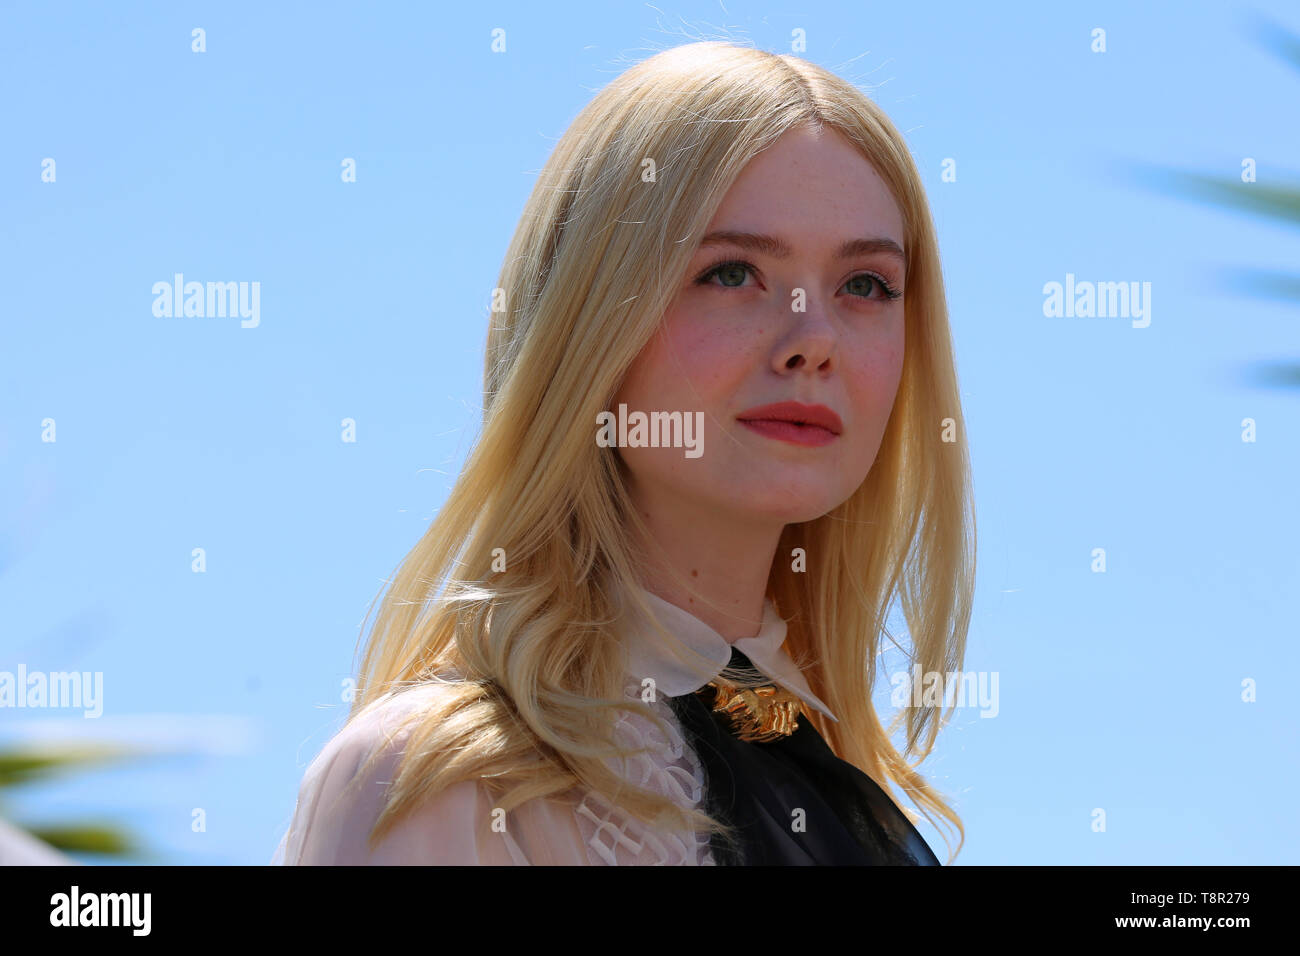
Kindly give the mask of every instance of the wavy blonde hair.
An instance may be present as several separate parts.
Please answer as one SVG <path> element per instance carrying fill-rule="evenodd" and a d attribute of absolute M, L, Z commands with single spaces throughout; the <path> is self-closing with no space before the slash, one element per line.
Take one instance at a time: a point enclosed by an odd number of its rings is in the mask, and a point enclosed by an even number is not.
<path fill-rule="evenodd" d="M 827 515 L 784 528 L 777 555 L 801 548 L 814 560 L 810 573 L 796 573 L 780 558 L 773 563 L 767 592 L 788 622 L 786 649 L 798 661 L 809 661 L 808 683 L 841 719 L 807 715 L 836 754 L 872 777 L 888 794 L 896 784 L 933 824 L 941 816 L 965 839 L 960 818 L 916 771 L 949 717 L 940 706 L 905 707 L 886 730 L 871 704 L 880 646 L 887 610 L 898 599 L 909 630 L 908 663 L 927 673 L 961 669 L 972 602 L 975 538 L 968 455 L 936 239 L 921 181 L 903 138 L 882 111 L 852 84 L 805 60 L 718 41 L 687 43 L 654 55 L 618 76 L 583 109 L 555 147 L 529 199 L 500 273 L 486 350 L 483 427 L 446 502 L 392 577 L 367 642 L 351 719 L 390 691 L 456 670 L 459 678 L 413 719 L 412 735 L 369 841 L 373 847 L 404 814 L 453 783 L 479 779 L 507 813 L 526 801 L 592 788 L 644 822 L 735 834 L 700 809 L 683 810 L 664 797 L 633 787 L 605 762 L 620 751 L 611 732 L 620 709 L 660 720 L 649 706 L 626 694 L 616 626 L 628 597 L 643 611 L 632 532 L 646 530 L 627 495 L 622 460 L 594 440 L 597 413 L 609 408 L 626 370 L 656 331 L 700 240 L 728 189 L 751 159 L 791 129 L 829 127 L 846 137 L 883 178 L 906 226 L 905 350 L 898 394 L 873 468 L 853 495 Z M 890 737 L 906 716 L 904 753 Z M 647 157 L 656 163 L 654 182 L 642 181 Z"/>

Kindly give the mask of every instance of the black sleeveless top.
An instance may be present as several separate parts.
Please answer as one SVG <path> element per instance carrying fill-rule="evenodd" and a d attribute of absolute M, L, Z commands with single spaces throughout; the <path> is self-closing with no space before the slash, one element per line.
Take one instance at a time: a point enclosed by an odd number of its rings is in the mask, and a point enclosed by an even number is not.
<path fill-rule="evenodd" d="M 725 714 L 715 713 L 701 694 L 710 692 L 706 689 L 667 699 L 681 723 L 685 737 L 696 753 L 704 769 L 707 812 L 738 829 L 737 844 L 731 845 L 715 833 L 709 843 L 716 863 L 723 865 L 941 865 L 923 838 L 882 789 L 868 775 L 838 757 L 806 718 L 791 735 L 767 742 L 745 741 L 734 735 Z M 756 672 L 755 666 L 735 647 L 727 670 Z M 796 828 L 796 809 L 805 811 L 800 826 Z"/>

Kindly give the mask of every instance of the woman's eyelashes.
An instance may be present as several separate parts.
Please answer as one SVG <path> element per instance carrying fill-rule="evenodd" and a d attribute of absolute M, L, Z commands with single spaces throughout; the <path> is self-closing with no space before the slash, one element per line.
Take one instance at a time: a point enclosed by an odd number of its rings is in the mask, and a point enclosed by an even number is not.
<path fill-rule="evenodd" d="M 694 280 L 696 285 L 715 285 L 721 288 L 742 288 L 745 273 L 756 274 L 757 270 L 752 264 L 741 260 L 724 260 L 710 266 Z M 879 296 L 873 297 L 879 300 L 891 300 L 898 299 L 902 293 L 896 290 L 891 283 L 882 276 L 869 272 L 862 272 L 847 280 L 843 288 L 857 283 L 861 292 L 851 292 L 850 295 L 868 300 L 873 298 L 870 294 L 873 288 L 881 292 Z M 737 284 L 729 284 L 725 281 L 720 284 L 712 282 L 713 277 L 724 277 L 738 279 Z M 865 283 L 869 283 L 866 289 L 862 288 Z"/>

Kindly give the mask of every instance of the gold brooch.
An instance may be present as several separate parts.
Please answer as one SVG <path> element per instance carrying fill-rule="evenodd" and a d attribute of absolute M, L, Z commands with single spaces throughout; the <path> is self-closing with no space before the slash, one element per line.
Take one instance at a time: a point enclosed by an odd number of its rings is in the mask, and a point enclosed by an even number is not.
<path fill-rule="evenodd" d="M 730 722 L 733 733 L 742 740 L 764 742 L 788 736 L 798 729 L 797 719 L 802 711 L 803 703 L 799 697 L 786 689 L 771 685 L 741 688 L 719 677 L 705 686 L 714 692 L 713 711 L 724 713 Z"/>

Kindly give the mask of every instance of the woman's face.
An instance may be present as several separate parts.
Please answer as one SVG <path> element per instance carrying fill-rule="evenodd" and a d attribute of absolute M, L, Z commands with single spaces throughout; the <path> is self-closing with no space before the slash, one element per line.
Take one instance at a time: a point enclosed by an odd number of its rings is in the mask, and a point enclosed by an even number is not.
<path fill-rule="evenodd" d="M 619 447 L 631 475 L 630 491 L 639 508 L 685 507 L 704 517 L 783 525 L 818 518 L 847 499 L 865 479 L 877 454 L 901 376 L 904 341 L 903 222 L 890 193 L 870 164 L 837 132 L 790 131 L 749 163 L 711 221 L 659 330 L 635 360 L 614 402 L 628 411 L 703 413 L 702 455 L 689 458 L 682 447 Z M 800 417 L 801 411 L 754 411 L 782 401 L 823 407 L 839 418 L 829 429 L 774 421 Z M 784 249 L 745 240 L 745 234 L 779 240 Z M 844 244 L 865 239 L 842 255 Z"/>

